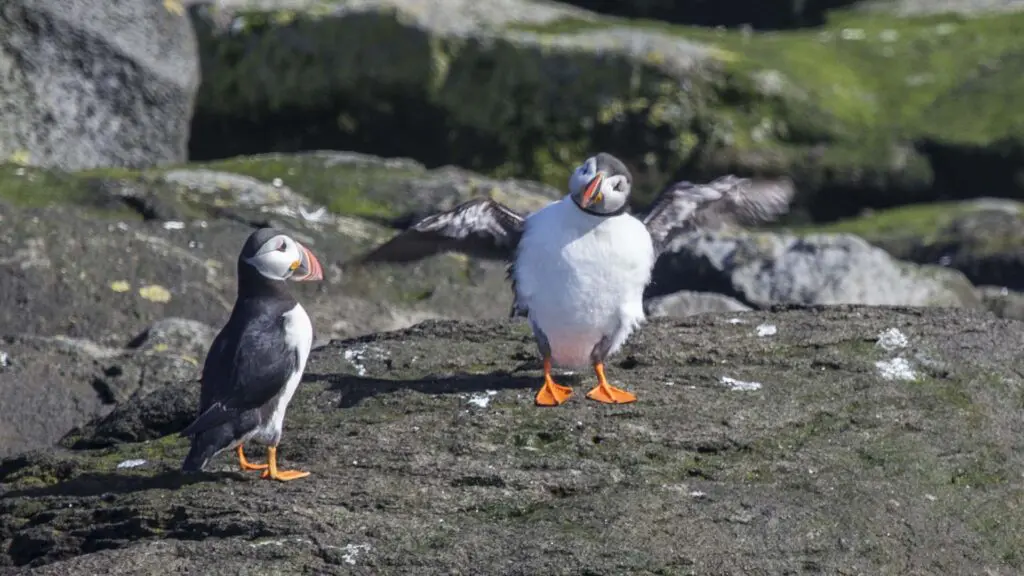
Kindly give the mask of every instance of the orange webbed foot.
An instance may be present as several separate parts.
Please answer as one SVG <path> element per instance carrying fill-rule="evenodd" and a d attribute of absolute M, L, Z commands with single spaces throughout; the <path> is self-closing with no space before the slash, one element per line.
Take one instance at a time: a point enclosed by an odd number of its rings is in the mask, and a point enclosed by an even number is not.
<path fill-rule="evenodd" d="M 264 470 L 268 468 L 268 464 L 254 464 L 249 462 L 245 456 L 243 446 L 239 445 L 237 448 L 237 453 L 239 460 L 240 467 L 243 471 Z"/>
<path fill-rule="evenodd" d="M 608 404 L 622 404 L 636 402 L 636 395 L 608 384 L 604 371 L 603 363 L 596 363 L 594 368 L 598 378 L 598 385 L 592 389 L 587 394 L 587 398 L 600 402 Z"/>
<path fill-rule="evenodd" d="M 536 404 L 540 406 L 557 406 L 566 402 L 573 395 L 573 390 L 569 387 L 558 384 L 553 381 L 551 374 L 551 362 L 550 358 L 544 358 L 544 384 L 535 397 Z"/>
<path fill-rule="evenodd" d="M 310 472 L 294 470 L 278 470 L 276 460 L 276 447 L 272 446 L 268 448 L 268 469 L 261 474 L 261 479 L 271 479 L 284 482 L 293 480 L 309 476 Z"/>

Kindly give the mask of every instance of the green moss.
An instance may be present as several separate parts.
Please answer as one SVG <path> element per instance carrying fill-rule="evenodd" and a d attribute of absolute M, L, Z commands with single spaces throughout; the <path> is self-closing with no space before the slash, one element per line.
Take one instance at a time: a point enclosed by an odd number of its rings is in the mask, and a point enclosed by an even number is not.
<path fill-rule="evenodd" d="M 569 34 L 617 25 L 665 32 L 712 46 L 726 70 L 744 74 L 732 81 L 731 87 L 747 94 L 737 94 L 732 113 L 757 121 L 762 114 L 791 123 L 786 129 L 805 123 L 821 133 L 822 117 L 806 123 L 806 113 L 824 113 L 835 120 L 819 137 L 830 135 L 867 144 L 886 136 L 912 137 L 936 132 L 959 142 L 990 143 L 1009 135 L 1020 135 L 1024 113 L 1014 100 L 1024 86 L 1024 52 L 1020 51 L 1019 39 L 1024 32 L 1024 14 L 1002 14 L 968 18 L 952 15 L 911 18 L 838 11 L 823 28 L 747 35 L 740 31 L 681 26 L 652 21 L 602 18 L 593 21 L 567 20 L 541 26 L 517 27 L 547 34 Z M 790 85 L 786 99 L 758 98 L 750 74 L 764 71 L 778 71 Z M 781 140 L 797 140 L 792 133 Z"/>
<path fill-rule="evenodd" d="M 79 178 L 61 172 L 22 166 L 15 164 L 0 164 L 0 199 L 22 207 L 41 207 L 53 204 L 79 204 L 88 200 L 88 192 Z"/>
<path fill-rule="evenodd" d="M 389 168 L 378 164 L 354 162 L 330 164 L 320 157 L 300 156 L 269 156 L 241 157 L 191 166 L 246 175 L 269 183 L 278 178 L 296 192 L 325 205 L 334 213 L 351 216 L 372 218 L 394 216 L 397 208 L 388 201 L 397 198 L 400 184 L 411 177 L 422 175 L 426 171 L 409 168 Z"/>
<path fill-rule="evenodd" d="M 904 236 L 911 236 L 924 239 L 933 237 L 956 216 L 964 211 L 963 206 L 957 203 L 932 203 L 912 205 L 875 212 L 869 215 L 826 224 L 789 227 L 798 234 L 821 233 L 848 233 L 871 239 L 883 237 Z"/>

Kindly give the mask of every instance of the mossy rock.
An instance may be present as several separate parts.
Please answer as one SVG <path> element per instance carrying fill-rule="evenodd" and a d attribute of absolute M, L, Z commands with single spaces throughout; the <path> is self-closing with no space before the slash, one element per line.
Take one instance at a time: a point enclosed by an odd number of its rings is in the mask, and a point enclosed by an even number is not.
<path fill-rule="evenodd" d="M 142 399 L 114 415 L 141 440 L 94 446 L 93 429 L 78 431 L 77 450 L 56 449 L 0 460 L 0 566 L 47 574 L 119 573 L 199 572 L 214 576 L 243 573 L 503 573 L 514 564 L 522 573 L 669 574 L 724 572 L 748 573 L 861 572 L 1019 573 L 1024 567 L 1024 497 L 1019 480 L 1023 455 L 1015 446 L 1024 396 L 1021 325 L 983 313 L 905 308 L 840 307 L 713 314 L 652 322 L 639 331 L 606 368 L 611 382 L 637 393 L 638 403 L 608 407 L 583 398 L 595 377 L 555 373 L 577 393 L 566 405 L 550 410 L 532 405 L 542 375 L 525 322 L 429 322 L 404 330 L 331 343 L 312 353 L 306 377 L 290 406 L 278 455 L 283 466 L 311 471 L 310 477 L 283 484 L 238 471 L 232 454 L 216 457 L 206 473 L 186 475 L 177 471 L 188 444 L 165 425 L 195 416 L 192 405 L 159 401 L 177 394 L 194 400 L 193 383 L 174 384 L 152 403 Z M 253 444 L 246 456 L 262 462 L 263 452 Z"/>
<path fill-rule="evenodd" d="M 333 148 L 415 158 L 428 166 L 455 164 L 489 174 L 537 179 L 562 189 L 569 171 L 586 155 L 602 149 L 623 157 L 637 176 L 635 201 L 641 206 L 671 178 L 706 179 L 726 172 L 792 175 L 800 188 L 793 219 L 827 220 L 855 215 L 862 207 L 883 208 L 922 200 L 979 195 L 1023 196 L 1014 166 L 1020 166 L 1020 112 L 1007 95 L 1016 94 L 1018 39 L 1024 30 L 1024 14 L 898 18 L 866 12 L 836 12 L 821 29 L 751 34 L 604 17 L 585 11 L 529 16 L 543 6 L 523 0 L 487 14 L 465 14 L 443 6 L 426 13 L 409 2 L 397 0 L 353 8 L 326 2 L 287 12 L 238 9 L 231 29 L 218 25 L 224 14 L 194 9 L 206 81 L 199 92 L 192 142 L 192 155 L 205 158 L 271 149 Z M 961 186 L 968 172 L 974 179 L 971 186 Z M 969 121 L 981 110 L 985 122 Z"/>
<path fill-rule="evenodd" d="M 858 235 L 901 259 L 919 263 L 947 266 L 962 271 L 974 284 L 1002 286 L 1017 290 L 1024 289 L 1024 203 L 1009 201 L 979 200 L 971 201 L 924 204 L 880 211 L 826 225 L 797 227 L 798 232 L 852 233 Z"/>

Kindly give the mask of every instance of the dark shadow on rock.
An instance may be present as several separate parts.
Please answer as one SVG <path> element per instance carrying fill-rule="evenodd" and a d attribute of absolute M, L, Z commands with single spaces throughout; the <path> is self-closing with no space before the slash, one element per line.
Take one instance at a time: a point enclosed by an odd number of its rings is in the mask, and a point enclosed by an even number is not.
<path fill-rule="evenodd" d="M 364 399 L 401 390 L 410 390 L 432 395 L 462 393 L 484 392 L 488 390 L 523 389 L 531 389 L 540 386 L 540 379 L 536 377 L 515 376 L 505 371 L 499 371 L 488 374 L 459 374 L 452 376 L 403 381 L 338 374 L 307 374 L 303 380 L 317 382 L 329 382 L 331 390 L 343 393 L 338 407 L 347 408 L 355 406 Z"/>
<path fill-rule="evenodd" d="M 4 494 L 4 497 L 73 496 L 80 497 L 99 496 L 105 494 L 127 494 L 155 489 L 174 490 L 193 484 L 221 481 L 226 474 L 198 473 L 187 473 L 171 470 L 152 476 L 142 476 L 113 473 L 86 473 L 53 485 L 15 490 Z"/>

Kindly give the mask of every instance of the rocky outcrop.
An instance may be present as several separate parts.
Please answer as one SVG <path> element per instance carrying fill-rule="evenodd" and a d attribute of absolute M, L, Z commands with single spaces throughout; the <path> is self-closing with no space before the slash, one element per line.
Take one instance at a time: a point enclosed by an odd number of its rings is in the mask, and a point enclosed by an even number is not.
<path fill-rule="evenodd" d="M 444 0 L 425 5 L 418 0 L 370 0 L 340 3 L 323 0 L 239 2 L 193 10 L 204 71 L 193 130 L 192 155 L 201 159 L 270 150 L 341 149 L 415 158 L 430 166 L 454 164 L 488 174 L 515 175 L 563 187 L 569 169 L 589 153 L 605 149 L 626 160 L 636 174 L 638 204 L 671 179 L 703 180 L 727 172 L 791 175 L 800 190 L 793 219 L 828 220 L 856 215 L 863 207 L 883 208 L 928 199 L 971 197 L 977 195 L 1024 196 L 1016 171 L 1022 159 L 1017 108 L 1007 103 L 1022 70 L 1017 56 L 1019 15 L 909 19 L 859 14 L 822 27 L 818 33 L 752 34 L 617 20 L 566 5 L 526 0 Z"/>
<path fill-rule="evenodd" d="M 525 322 L 428 322 L 406 330 L 333 343 L 313 352 L 306 378 L 291 406 L 279 455 L 287 466 L 312 471 L 310 477 L 282 485 L 238 472 L 228 454 L 213 461 L 209 472 L 187 477 L 177 472 L 186 443 L 172 434 L 192 413 L 196 387 L 184 381 L 122 406 L 95 427 L 73 432 L 61 448 L 0 460 L 0 565 L 37 574 L 229 574 L 261 572 L 476 574 L 743 572 L 1014 574 L 1023 570 L 1019 476 L 1024 456 L 1020 413 L 1022 324 L 964 311 L 842 307 L 768 312 L 735 312 L 653 321 L 636 334 L 607 369 L 611 380 L 638 393 L 638 404 L 601 406 L 582 398 L 594 381 L 590 373 L 561 377 L 578 395 L 558 409 L 537 409 L 531 398 L 541 378 Z"/>
<path fill-rule="evenodd" d="M 782 234 L 717 234 L 705 233 L 682 236 L 671 241 L 657 263 L 648 293 L 651 297 L 684 289 L 718 292 L 755 307 L 766 307 L 776 304 L 818 305 L 825 304 L 854 304 L 969 307 L 979 309 L 984 306 L 970 282 L 959 272 L 936 266 L 917 266 L 896 260 L 884 251 L 853 235 L 812 235 L 801 237 Z"/>
<path fill-rule="evenodd" d="M 917 16 L 954 13 L 965 15 L 1011 12 L 1024 9 L 1024 3 L 1019 0 L 756 0 L 730 0 L 715 2 L 698 0 L 562 0 L 568 3 L 603 13 L 632 18 L 658 19 L 681 24 L 704 26 L 749 26 L 756 29 L 773 30 L 819 26 L 825 23 L 829 12 L 841 8 L 853 7 L 859 10 L 906 16 Z"/>
<path fill-rule="evenodd" d="M 21 336 L 8 335 L 0 339 L 0 412 L 0 457 L 43 446 L 50 446 L 66 434 L 70 427 L 82 425 L 90 420 L 108 413 L 117 405 L 136 395 L 144 395 L 169 384 L 195 380 L 198 370 L 196 358 L 173 350 L 152 354 L 131 354 L 122 350 L 107 348 L 86 340 L 63 337 Z"/>
<path fill-rule="evenodd" d="M 0 163 L 10 158 L 28 164 L 77 170 L 98 167 L 143 167 L 185 161 L 194 99 L 199 82 L 199 66 L 195 36 L 186 16 L 166 9 L 158 0 L 111 0 L 100 3 L 84 0 L 5 0 L 0 8 Z"/>
<path fill-rule="evenodd" d="M 902 260 L 950 267 L 960 271 L 975 284 L 1001 286 L 1016 290 L 1024 290 L 1024 203 L 997 199 L 981 199 L 956 203 L 925 204 L 878 212 L 820 227 L 815 227 L 815 231 L 855 233 Z"/>

